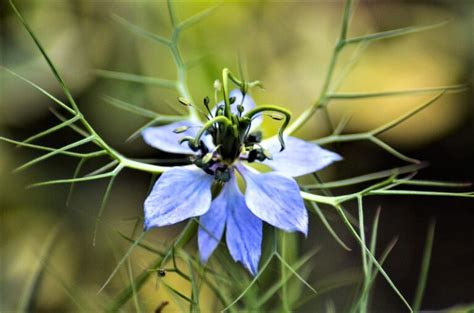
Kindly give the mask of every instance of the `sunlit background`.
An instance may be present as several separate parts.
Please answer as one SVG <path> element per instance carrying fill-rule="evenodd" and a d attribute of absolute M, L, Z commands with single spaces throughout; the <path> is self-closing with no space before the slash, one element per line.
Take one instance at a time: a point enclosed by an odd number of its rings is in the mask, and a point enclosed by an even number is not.
<path fill-rule="evenodd" d="M 131 235 L 136 227 L 142 228 L 141 217 L 150 177 L 142 173 L 127 171 L 119 176 L 99 226 L 96 246 L 92 245 L 95 219 L 106 183 L 79 183 L 69 206 L 65 205 L 68 186 L 25 189 L 32 183 L 49 179 L 72 177 L 76 160 L 59 157 L 21 173 L 11 174 L 14 168 L 39 154 L 0 142 L 0 262 L 0 308 L 1 312 L 15 310 L 26 287 L 40 267 L 44 245 L 52 230 L 60 224 L 60 234 L 44 272 L 35 306 L 38 311 L 76 311 L 79 302 L 106 303 L 129 281 L 126 265 L 100 295 L 96 294 L 130 243 L 119 236 L 118 232 Z M 473 1 L 447 1 L 360 1 L 350 26 L 349 37 L 413 25 L 426 25 L 450 19 L 446 26 L 407 36 L 375 42 L 366 47 L 359 61 L 339 87 L 340 92 L 390 91 L 466 83 L 469 87 L 466 92 L 446 95 L 434 105 L 381 137 L 408 155 L 430 162 L 431 166 L 420 174 L 422 178 L 471 182 L 474 177 L 474 107 L 472 103 L 474 7 Z M 170 79 L 175 78 L 175 66 L 168 50 L 147 39 L 131 34 L 111 17 L 117 15 L 160 35 L 169 36 L 171 29 L 165 3 L 158 1 L 52 1 L 15 1 L 57 66 L 88 119 L 112 146 L 129 156 L 147 158 L 164 156 L 145 146 L 140 138 L 126 143 L 126 138 L 148 120 L 108 105 L 100 96 L 107 95 L 162 113 L 175 113 L 177 93 L 173 90 L 100 78 L 95 70 L 112 70 Z M 260 1 L 224 1 L 210 16 L 183 34 L 180 44 L 185 60 L 197 60 L 189 73 L 189 85 L 195 99 L 213 95 L 213 83 L 225 66 L 238 73 L 239 58 L 249 78 L 263 81 L 266 90 L 254 90 L 256 103 L 285 105 L 296 116 L 315 101 L 319 93 L 340 26 L 342 1 L 284 2 Z M 378 197 L 366 202 L 366 217 L 371 221 L 378 206 L 382 207 L 379 241 L 381 250 L 396 236 L 399 242 L 384 265 L 387 271 L 408 299 L 413 298 L 418 277 L 426 230 L 430 219 L 436 218 L 437 224 L 432 261 L 423 308 L 442 309 L 474 303 L 474 230 L 472 223 L 474 206 L 472 200 Z M 308 279 L 314 286 L 331 289 L 300 308 L 304 311 L 323 310 L 331 300 L 340 311 L 352 300 L 360 271 L 360 251 L 331 208 L 326 210 L 336 230 L 354 249 L 350 253 L 340 248 L 314 215 L 307 240 L 299 237 L 301 253 L 317 246 L 322 250 L 312 259 L 312 270 Z M 49 108 L 55 106 L 47 97 L 5 71 L 0 70 L 0 135 L 20 140 L 57 123 Z M 34 44 L 8 4 L 4 0 L 0 5 L 1 64 L 33 81 L 62 100 L 63 93 Z M 433 94 L 330 102 L 329 113 L 334 125 L 348 113 L 353 116 L 346 128 L 345 133 L 361 132 L 375 128 L 431 98 Z M 331 145 L 345 159 L 322 173 L 326 182 L 402 165 L 400 161 L 369 142 Z M 162 312 L 182 311 L 178 302 L 153 278 L 139 295 L 148 313 L 165 301 L 172 302 Z M 395 312 L 403 309 L 402 303 L 381 278 L 374 289 L 373 309 L 379 312 Z M 327 121 L 317 114 L 297 135 L 306 139 L 314 139 L 328 134 Z M 177 2 L 175 6 L 181 20 L 211 6 L 209 2 Z M 182 225 L 151 231 L 146 238 L 150 243 L 171 242 Z M 132 273 L 146 270 L 153 257 L 150 253 L 139 250 L 132 255 Z M 73 132 L 65 131 L 39 141 L 45 145 L 60 146 L 76 138 Z M 186 294 L 190 292 L 188 283 L 168 275 L 166 282 Z M 206 288 L 201 295 L 207 310 L 212 310 L 215 300 Z M 354 56 L 355 45 L 342 54 L 342 63 Z M 268 134 L 276 130 L 276 124 L 270 121 L 265 124 Z M 94 168 L 92 161 L 84 172 Z"/>

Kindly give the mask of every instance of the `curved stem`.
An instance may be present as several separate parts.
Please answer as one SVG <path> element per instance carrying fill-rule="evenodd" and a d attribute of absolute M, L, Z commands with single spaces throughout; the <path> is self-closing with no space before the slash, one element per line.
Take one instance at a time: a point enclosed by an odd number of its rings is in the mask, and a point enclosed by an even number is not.
<path fill-rule="evenodd" d="M 224 116 L 218 116 L 206 122 L 203 126 L 199 131 L 194 139 L 194 143 L 195 145 L 199 143 L 201 138 L 205 131 L 209 129 L 211 127 L 216 123 L 221 123 L 229 127 L 229 126 L 232 127 L 232 123 L 229 118 L 228 118 Z"/>
<path fill-rule="evenodd" d="M 285 118 L 283 122 L 283 123 L 279 129 L 278 136 L 281 145 L 281 149 L 280 151 L 284 150 L 285 146 L 285 144 L 283 138 L 284 132 L 289 123 L 291 119 L 291 112 L 283 108 L 277 106 L 271 105 L 265 105 L 253 109 L 248 112 L 243 116 L 249 118 L 250 120 L 256 115 L 266 111 L 272 111 L 277 112 L 283 114 Z"/>

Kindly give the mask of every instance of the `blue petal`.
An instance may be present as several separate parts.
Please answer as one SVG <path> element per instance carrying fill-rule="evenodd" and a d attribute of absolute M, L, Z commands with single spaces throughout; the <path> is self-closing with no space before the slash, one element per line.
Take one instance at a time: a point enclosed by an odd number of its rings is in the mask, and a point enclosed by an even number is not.
<path fill-rule="evenodd" d="M 213 200 L 210 208 L 208 212 L 200 217 L 200 224 L 198 232 L 198 244 L 201 261 L 205 264 L 211 255 L 216 248 L 222 237 L 227 217 L 228 195 L 229 184 L 225 184 L 223 189 L 219 196 Z"/>
<path fill-rule="evenodd" d="M 231 112 L 237 115 L 238 113 L 237 105 L 241 104 L 244 108 L 243 115 L 256 107 L 255 102 L 249 94 L 246 94 L 244 98 L 240 89 L 234 89 L 229 93 L 229 98 L 234 97 L 236 98 L 235 102 L 231 106 Z M 252 121 L 252 129 L 259 126 L 262 122 L 262 117 L 261 115 L 257 117 Z M 220 101 L 211 111 L 213 115 L 215 115 L 217 108 L 224 105 L 224 101 Z"/>
<path fill-rule="evenodd" d="M 147 144 L 153 147 L 166 152 L 178 154 L 195 154 L 189 147 L 187 142 L 179 143 L 179 140 L 185 136 L 195 136 L 199 130 L 200 124 L 185 120 L 158 127 L 150 127 L 143 130 L 142 133 L 144 140 Z M 176 134 L 172 131 L 183 126 L 191 127 L 184 132 Z"/>
<path fill-rule="evenodd" d="M 262 221 L 250 211 L 245 202 L 245 199 L 238 187 L 235 177 L 226 184 L 222 192 L 227 200 L 227 219 L 226 240 L 229 251 L 232 257 L 235 261 L 240 262 L 255 276 L 258 271 L 258 265 L 261 254 L 262 232 Z"/>
<path fill-rule="evenodd" d="M 291 177 L 296 177 L 315 172 L 323 168 L 336 161 L 342 160 L 342 157 L 336 153 L 326 150 L 315 144 L 293 137 L 286 137 L 285 139 L 286 149 L 280 152 L 281 146 L 277 138 L 275 137 L 262 142 L 262 146 L 270 151 L 273 159 L 271 160 L 266 159 L 263 163 L 267 165 L 276 171 Z"/>
<path fill-rule="evenodd" d="M 145 201 L 145 229 L 156 226 L 162 226 L 174 224 L 194 216 L 199 216 L 207 212 L 211 204 L 211 185 L 213 181 L 213 176 L 207 174 L 203 171 L 195 166 L 187 166 L 185 167 L 175 167 L 163 173 L 159 179 L 155 184 L 151 192 Z"/>
<path fill-rule="evenodd" d="M 246 184 L 245 200 L 248 207 L 255 215 L 264 221 L 276 227 L 288 232 L 299 231 L 306 235 L 308 227 L 308 218 L 306 209 L 297 184 L 295 180 L 280 173 L 274 172 L 261 174 L 252 169 L 239 164 L 237 168 L 245 180 Z"/>

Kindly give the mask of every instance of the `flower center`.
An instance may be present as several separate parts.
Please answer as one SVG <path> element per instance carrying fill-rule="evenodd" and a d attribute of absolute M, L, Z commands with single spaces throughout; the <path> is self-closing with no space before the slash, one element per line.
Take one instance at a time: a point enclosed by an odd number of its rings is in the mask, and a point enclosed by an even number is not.
<path fill-rule="evenodd" d="M 203 102 L 208 114 L 206 113 L 207 122 L 201 127 L 195 137 L 187 136 L 180 139 L 180 143 L 187 141 L 189 146 L 196 154 L 193 159 L 193 163 L 209 174 L 214 176 L 217 181 L 226 183 L 230 178 L 233 164 L 240 159 L 244 159 L 249 162 L 260 161 L 272 158 L 270 153 L 260 145 L 262 135 L 260 131 L 255 132 L 251 131 L 251 125 L 253 120 L 264 113 L 276 120 L 283 121 L 278 133 L 278 137 L 281 145 L 281 151 L 285 148 L 283 133 L 291 117 L 290 112 L 280 107 L 270 105 L 253 108 L 247 111 L 244 105 L 246 97 L 251 97 L 246 93 L 250 87 L 261 86 L 260 81 L 250 82 L 240 80 L 230 73 L 228 69 L 223 69 L 222 83 L 217 80 L 214 85 L 217 92 L 222 91 L 224 101 L 218 105 L 214 110 L 210 110 L 209 105 L 210 100 L 207 96 Z M 239 101 L 234 97 L 229 97 L 228 85 L 230 79 L 240 90 L 238 95 Z M 183 98 L 178 99 L 183 105 L 192 106 L 191 102 Z M 178 133 L 186 130 L 175 129 Z"/>
<path fill-rule="evenodd" d="M 241 158 L 245 158 L 248 162 L 252 162 L 256 160 L 262 161 L 267 158 L 271 158 L 270 153 L 260 146 L 262 135 L 261 131 L 250 132 L 252 122 L 251 118 L 247 116 L 243 116 L 244 109 L 242 103 L 235 103 L 235 98 L 230 98 L 229 103 L 237 108 L 237 113 L 230 113 L 230 119 L 224 115 L 224 105 L 218 106 L 213 114 L 209 109 L 210 116 L 209 121 L 201 129 L 197 136 L 193 139 L 185 137 L 183 140 L 187 140 L 191 149 L 198 153 L 194 158 L 193 163 L 202 169 L 207 173 L 214 176 L 218 182 L 227 182 L 231 177 L 230 172 L 234 163 Z M 207 106 L 207 100 L 203 101 Z"/>

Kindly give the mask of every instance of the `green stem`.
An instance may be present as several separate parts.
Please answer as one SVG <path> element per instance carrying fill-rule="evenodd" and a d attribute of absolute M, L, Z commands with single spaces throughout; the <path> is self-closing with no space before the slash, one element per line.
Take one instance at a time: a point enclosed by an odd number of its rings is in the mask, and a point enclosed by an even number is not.
<path fill-rule="evenodd" d="M 162 173 L 171 168 L 172 167 L 164 166 L 160 166 L 152 164 L 136 161 L 125 157 L 119 154 L 118 155 L 118 160 L 122 166 L 128 168 L 137 170 L 150 173 Z"/>
<path fill-rule="evenodd" d="M 281 286 L 282 311 L 285 312 L 291 312 L 288 295 L 288 284 L 284 282 Z M 290 235 L 283 232 L 279 232 L 280 236 L 280 243 L 281 255 L 282 259 L 287 260 L 288 260 L 289 248 L 287 244 L 287 236 Z M 286 281 L 287 279 L 288 274 L 285 266 L 282 261 L 280 264 L 280 269 L 281 281 Z"/>
<path fill-rule="evenodd" d="M 359 235 L 345 215 L 341 207 L 337 205 L 335 207 L 337 211 L 341 217 L 345 225 L 364 250 L 369 258 L 380 272 L 387 282 L 397 295 L 402 301 L 410 312 L 413 313 L 411 306 L 409 304 L 398 289 L 385 271 L 372 253 L 367 247 Z"/>
<path fill-rule="evenodd" d="M 172 251 L 183 247 L 192 239 L 196 232 L 197 228 L 197 224 L 194 220 L 190 220 L 187 224 L 185 228 L 181 233 L 176 241 L 166 252 L 164 257 L 159 257 L 154 261 L 150 267 L 151 270 L 156 270 L 162 267 L 165 263 L 172 255 Z M 135 280 L 134 285 L 130 285 L 125 289 L 123 290 L 112 304 L 107 310 L 107 312 L 118 312 L 122 306 L 126 304 L 133 295 L 133 290 L 135 289 L 137 293 L 145 284 L 151 276 L 153 271 L 144 270 Z"/>
<path fill-rule="evenodd" d="M 287 130 L 287 134 L 289 135 L 295 132 L 303 126 L 313 115 L 316 112 L 322 107 L 326 105 L 328 100 L 328 93 L 329 89 L 335 69 L 340 53 L 344 47 L 348 29 L 350 16 L 351 16 L 352 0 L 346 0 L 344 7 L 343 19 L 340 33 L 336 45 L 333 50 L 330 61 L 330 64 L 326 74 L 320 94 L 317 100 L 306 110 L 289 126 Z"/>
<path fill-rule="evenodd" d="M 326 204 L 335 207 L 338 203 L 340 197 L 325 196 L 317 195 L 316 195 L 302 191 L 300 193 L 304 200 L 313 201 L 319 203 Z"/>
<path fill-rule="evenodd" d="M 430 223 L 429 227 L 423 256 L 421 269 L 419 277 L 418 285 L 416 290 L 415 299 L 413 304 L 413 308 L 414 312 L 419 312 L 422 303 L 424 292 L 426 285 L 430 264 L 434 236 L 435 230 L 435 222 L 433 219 Z"/>

